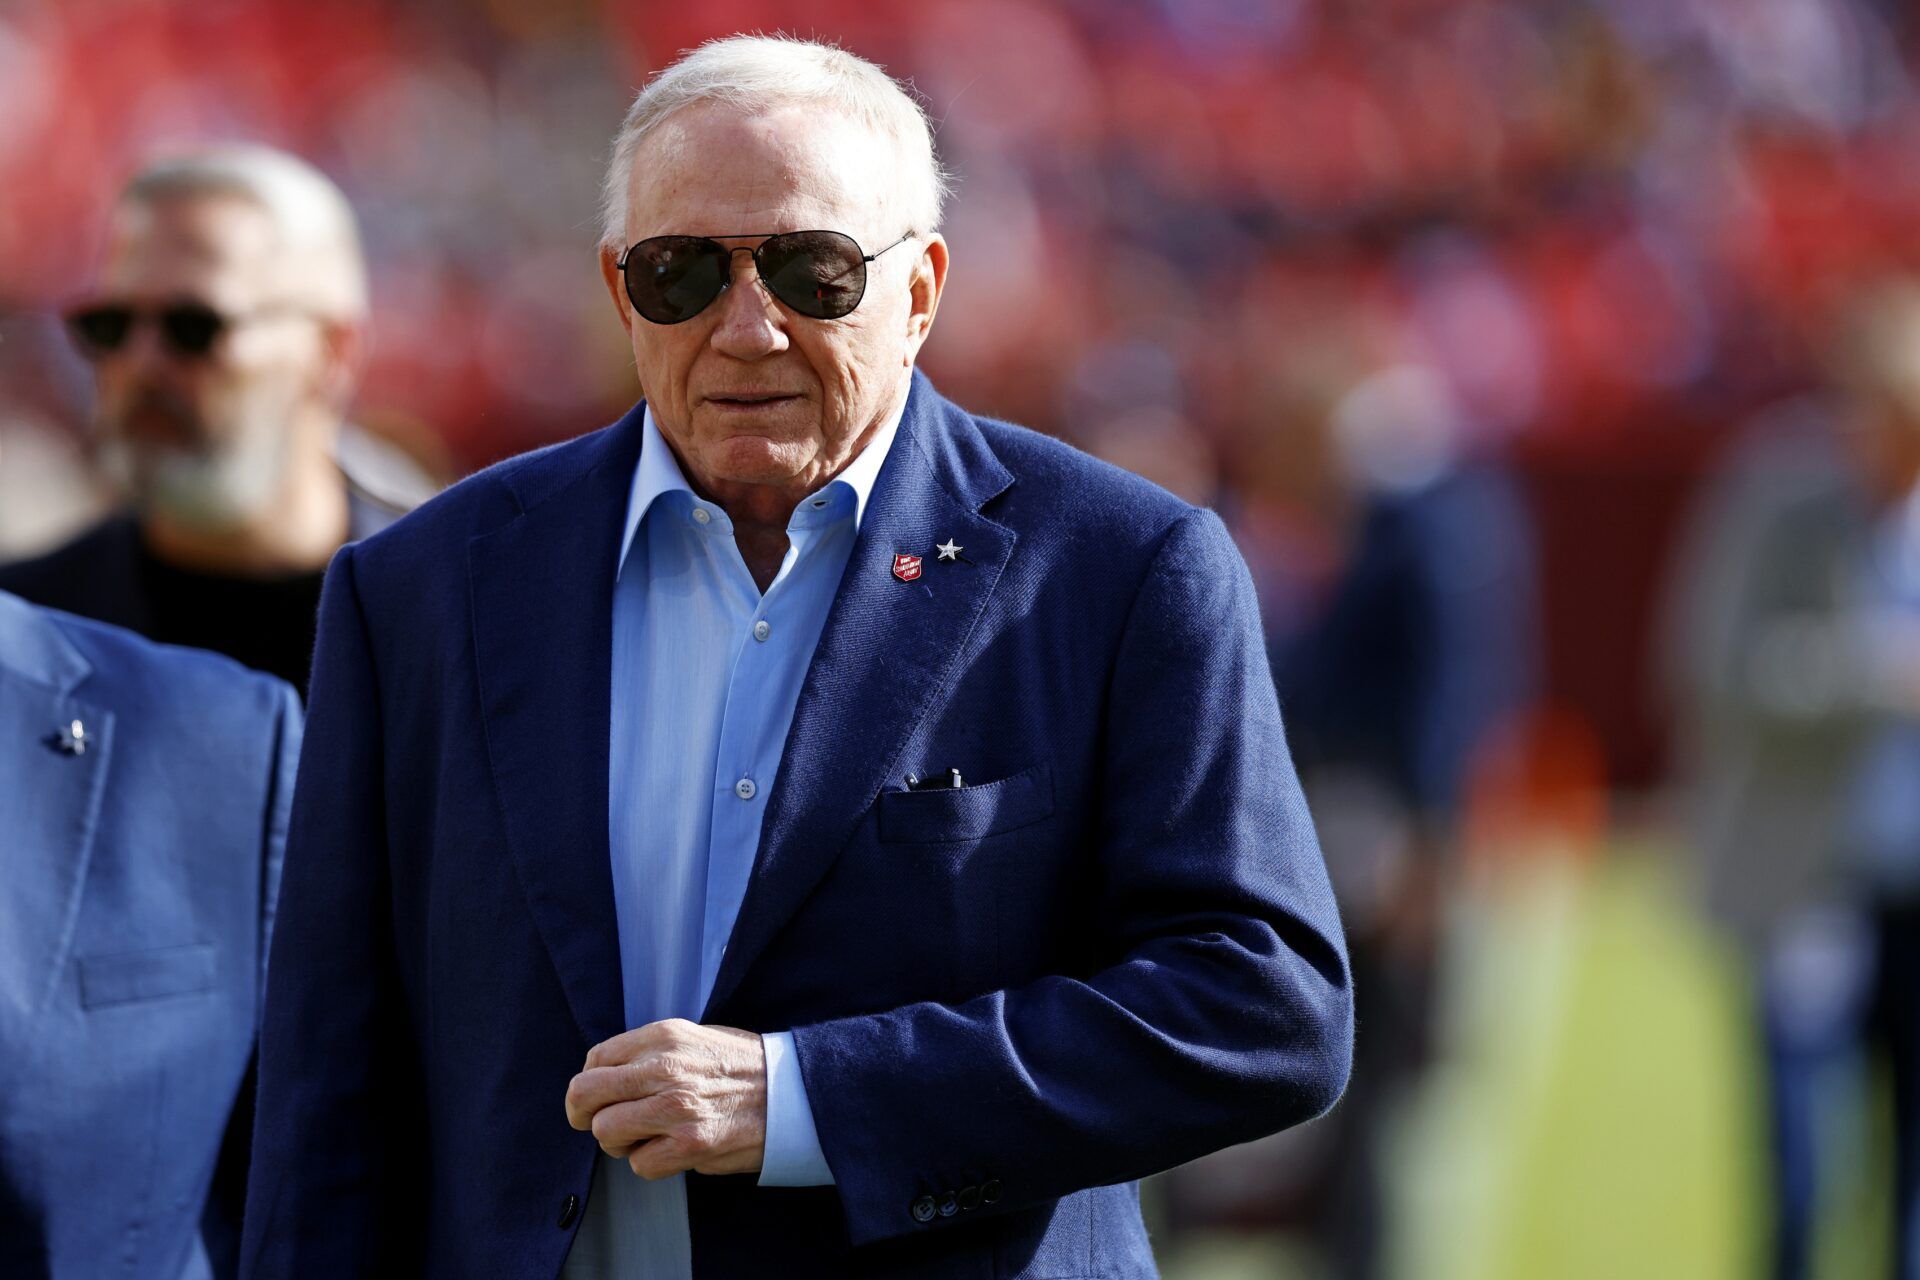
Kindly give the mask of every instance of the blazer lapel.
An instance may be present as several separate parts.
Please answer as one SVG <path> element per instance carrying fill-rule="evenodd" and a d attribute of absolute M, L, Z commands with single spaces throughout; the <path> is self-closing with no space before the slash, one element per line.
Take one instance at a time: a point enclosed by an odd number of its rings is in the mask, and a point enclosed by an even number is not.
<path fill-rule="evenodd" d="M 947 402 L 916 372 L 901 427 L 879 476 L 822 635 L 804 680 L 763 825 L 753 871 L 707 1006 L 708 1016 L 722 1007 L 773 936 L 825 873 L 884 787 L 909 766 L 899 758 L 913 730 L 939 697 L 1013 550 L 1015 534 L 980 514 L 978 508 L 1013 482 L 966 414 Z M 905 583 L 892 572 L 896 553 L 922 556 L 921 576 Z M 935 545 L 950 540 L 961 545 L 964 562 L 937 561 Z"/>
<path fill-rule="evenodd" d="M 472 540 L 469 559 L 476 657 L 488 755 L 519 877 L 582 1034 L 590 1046 L 624 1030 L 618 939 L 609 856 L 608 809 L 612 588 L 623 514 L 640 440 L 640 407 L 595 442 L 582 474 L 556 485 L 508 525 Z"/>
<path fill-rule="evenodd" d="M 74 695 L 92 669 L 54 624 L 11 596 L 0 597 L 0 707 L 0 776 L 7 780 L 0 816 L 0 864 L 5 866 L 10 892 L 0 896 L 0 999 L 9 1014 L 28 1017 L 44 1009 L 68 958 L 93 849 L 113 741 L 113 717 L 109 712 Z M 83 725 L 84 751 L 62 744 L 76 719 Z"/>

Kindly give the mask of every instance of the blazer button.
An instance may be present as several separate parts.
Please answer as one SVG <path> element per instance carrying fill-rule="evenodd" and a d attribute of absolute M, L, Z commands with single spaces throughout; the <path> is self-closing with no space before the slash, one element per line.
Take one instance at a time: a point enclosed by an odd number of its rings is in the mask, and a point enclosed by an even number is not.
<path fill-rule="evenodd" d="M 936 1216 L 938 1211 L 933 1197 L 929 1195 L 923 1195 L 912 1202 L 911 1209 L 912 1216 L 917 1222 L 924 1223 L 930 1222 Z"/>
<path fill-rule="evenodd" d="M 1003 1188 L 1001 1182 L 997 1179 L 990 1179 L 980 1185 L 980 1195 L 982 1203 L 991 1205 L 997 1202 L 1001 1197 Z"/>
<path fill-rule="evenodd" d="M 981 1200 L 981 1189 L 975 1185 L 968 1185 L 959 1191 L 957 1197 L 959 1208 L 963 1210 L 971 1210 L 977 1207 Z"/>
<path fill-rule="evenodd" d="M 576 1195 L 570 1194 L 564 1198 L 558 1219 L 557 1226 L 562 1229 L 569 1227 L 574 1221 L 577 1215 L 579 1207 L 579 1199 Z"/>
<path fill-rule="evenodd" d="M 938 1214 L 943 1217 L 951 1217 L 959 1211 L 959 1205 L 954 1192 L 948 1192 L 940 1200 L 938 1204 Z"/>

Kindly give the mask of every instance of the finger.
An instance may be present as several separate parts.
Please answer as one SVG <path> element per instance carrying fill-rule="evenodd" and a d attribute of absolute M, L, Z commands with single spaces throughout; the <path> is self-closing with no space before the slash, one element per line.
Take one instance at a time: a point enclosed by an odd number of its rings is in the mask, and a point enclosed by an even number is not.
<path fill-rule="evenodd" d="M 585 1131 L 589 1129 L 597 1107 L 590 1103 L 585 1094 L 582 1076 L 576 1076 L 569 1084 L 564 1103 L 569 1125 L 577 1130 Z"/>
<path fill-rule="evenodd" d="M 649 1029 L 653 1024 L 629 1030 L 601 1042 L 590 1049 L 584 1064 L 585 1069 L 617 1065 L 629 1061 L 638 1053 L 644 1050 L 651 1037 Z"/>
<path fill-rule="evenodd" d="M 635 1174 L 649 1180 L 656 1180 L 689 1171 L 693 1162 L 678 1139 L 670 1135 L 652 1139 L 636 1148 L 626 1157 L 628 1165 Z"/>
<path fill-rule="evenodd" d="M 635 1062 L 589 1069 L 576 1075 L 569 1084 L 566 1103 L 570 1123 L 577 1129 L 587 1129 L 595 1113 L 604 1107 L 620 1102 L 633 1101 L 653 1095 L 671 1084 L 651 1058 L 644 1058 Z"/>
<path fill-rule="evenodd" d="M 600 1043 L 590 1050 L 585 1064 L 587 1068 L 618 1065 L 632 1060 L 651 1049 L 669 1048 L 691 1043 L 700 1027 L 686 1019 L 672 1018 L 654 1022 L 629 1030 Z"/>
<path fill-rule="evenodd" d="M 618 1103 L 601 1109 L 592 1117 L 591 1131 L 601 1147 L 611 1155 L 625 1156 L 638 1144 L 666 1133 L 679 1118 L 652 1099 L 638 1101 Z"/>
<path fill-rule="evenodd" d="M 584 1092 L 584 1082 L 581 1075 L 577 1075 L 570 1081 L 564 1100 L 565 1109 L 570 1126 L 578 1130 L 584 1131 L 590 1128 L 593 1115 L 597 1108 L 589 1103 Z"/>

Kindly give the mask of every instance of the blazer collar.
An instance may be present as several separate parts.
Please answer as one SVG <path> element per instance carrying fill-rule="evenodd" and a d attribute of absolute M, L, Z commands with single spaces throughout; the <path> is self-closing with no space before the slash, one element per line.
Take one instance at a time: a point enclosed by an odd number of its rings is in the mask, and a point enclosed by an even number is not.
<path fill-rule="evenodd" d="M 940 395 L 926 375 L 915 369 L 903 421 L 903 432 L 909 443 L 924 454 L 931 479 L 947 491 L 956 502 L 975 512 L 1010 487 L 1015 479 L 998 458 L 978 428 L 972 416 Z"/>
<path fill-rule="evenodd" d="M 624 499 L 640 446 L 643 406 L 637 406 L 611 428 L 506 465 L 501 478 L 522 509 L 516 519 L 470 540 L 468 560 L 476 667 L 488 758 L 519 880 L 587 1046 L 622 1031 L 622 997 L 608 835 L 612 594 Z"/>
<path fill-rule="evenodd" d="M 67 637 L 41 610 L 6 592 L 0 592 L 0 665 L 58 693 L 68 693 L 91 673 L 92 667 Z"/>
<path fill-rule="evenodd" d="M 37 1017 L 53 996 L 71 948 L 115 740 L 115 716 L 77 691 L 94 671 L 52 616 L 8 594 L 0 593 L 0 776 L 7 792 L 0 810 L 0 841 L 7 853 L 8 901 L 0 905 L 0 1024 L 23 1036 L 15 1019 Z M 62 749 L 61 729 L 76 720 L 84 721 L 86 750 Z"/>

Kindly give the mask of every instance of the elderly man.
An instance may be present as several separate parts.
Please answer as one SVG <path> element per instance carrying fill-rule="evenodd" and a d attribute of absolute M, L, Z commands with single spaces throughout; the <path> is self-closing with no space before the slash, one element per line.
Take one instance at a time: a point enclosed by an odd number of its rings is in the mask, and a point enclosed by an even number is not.
<path fill-rule="evenodd" d="M 243 1100 L 300 732 L 300 710 L 291 688 L 214 655 L 153 645 L 119 629 L 41 609 L 0 592 L 0 956 L 0 1275 L 12 1280 L 65 1280 L 118 1275 L 190 1280 L 235 1273 L 250 1113 Z"/>
<path fill-rule="evenodd" d="M 495 467 L 337 559 L 329 575 L 267 1015 L 245 1254 L 251 1276 L 795 1277 L 1153 1275 L 1132 1179 L 1317 1115 L 1341 1092 L 1350 1052 L 1350 999 L 1342 934 L 1280 726 L 1248 574 L 1215 516 L 1036 434 L 967 415 L 912 371 L 948 276 L 937 169 L 924 116 L 880 69 L 832 47 L 742 37 L 706 45 L 656 78 L 635 102 L 616 143 L 601 263 L 646 399 L 611 429 Z"/>
<path fill-rule="evenodd" d="M 323 570 L 341 543 L 383 527 L 431 488 L 397 451 L 343 425 L 343 414 L 360 368 L 368 290 L 352 212 L 337 187 L 302 160 L 261 147 L 221 147 L 174 156 L 141 170 L 113 206 L 100 292 L 67 316 L 77 347 L 94 365 L 103 460 L 133 505 L 40 559 L 0 569 L 0 587 L 39 603 L 130 628 L 158 640 L 216 650 L 305 687 Z"/>

